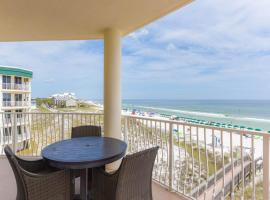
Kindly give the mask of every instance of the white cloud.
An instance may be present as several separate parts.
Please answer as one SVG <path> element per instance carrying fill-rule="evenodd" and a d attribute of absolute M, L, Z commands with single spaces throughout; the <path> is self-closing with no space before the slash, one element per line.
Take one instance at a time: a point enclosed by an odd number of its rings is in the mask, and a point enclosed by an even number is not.
<path fill-rule="evenodd" d="M 44 80 L 45 83 L 51 83 L 55 82 L 55 79 L 52 78 Z"/>
<path fill-rule="evenodd" d="M 147 36 L 149 33 L 149 31 L 145 28 L 141 29 L 140 30 L 129 34 L 128 37 L 130 37 L 134 39 L 138 39 L 142 37 Z"/>
<path fill-rule="evenodd" d="M 171 51 L 176 49 L 176 47 L 173 43 L 169 43 L 166 48 L 168 51 Z"/>
<path fill-rule="evenodd" d="M 232 95 L 231 98 L 252 98 L 252 96 L 263 98 L 270 98 L 263 89 L 270 88 L 268 78 L 270 74 L 269 66 L 270 60 L 270 13 L 268 10 L 270 6 L 270 0 L 264 0 L 257 1 L 247 0 L 218 0 L 214 1 L 210 0 L 197 0 L 184 8 L 146 27 L 149 32 L 148 40 L 136 41 L 126 38 L 124 47 L 130 50 L 126 59 L 128 59 L 129 71 L 126 75 L 128 80 L 145 84 L 149 81 L 158 84 L 173 84 L 177 87 L 182 87 L 195 85 L 199 88 L 204 85 L 203 91 L 205 87 L 219 86 L 221 88 L 238 88 L 244 92 L 237 95 L 234 93 L 224 93 L 222 99 Z M 213 89 L 212 94 L 206 91 L 203 98 L 212 98 L 216 93 Z M 195 90 L 190 98 L 201 98 L 196 96 L 198 90 Z"/>
<path fill-rule="evenodd" d="M 165 93 L 169 99 L 179 96 L 178 91 L 187 98 L 214 98 L 218 89 L 228 91 L 219 98 L 231 97 L 232 98 L 252 98 L 253 93 L 258 98 L 270 98 L 269 94 L 265 90 L 270 89 L 269 79 L 270 75 L 269 65 L 270 61 L 270 14 L 268 10 L 270 6 L 270 0 L 261 0 L 257 1 L 251 0 L 197 0 L 192 3 L 162 19 L 127 36 L 123 41 L 123 90 L 124 98 L 140 98 L 163 97 Z M 67 42 L 37 42 L 15 43 L 0 43 L 0 64 L 7 65 L 17 65 L 29 68 L 34 71 L 34 80 L 33 89 L 35 95 L 48 94 L 66 90 L 75 92 L 86 97 L 102 97 L 103 61 L 103 50 L 101 41 L 71 41 Z M 152 86 L 148 91 L 144 88 Z M 234 91 L 242 91 L 238 93 Z"/>
<path fill-rule="evenodd" d="M 84 97 L 89 96 L 102 96 L 102 79 L 103 55 L 100 48 L 97 51 L 96 44 L 102 42 L 88 41 L 90 42 L 82 41 L 60 41 L 58 42 L 30 42 L 8 43 L 0 43 L 0 60 L 2 65 L 19 66 L 33 70 L 33 96 L 46 96 L 59 91 L 60 90 L 64 91 L 70 88 L 74 89 L 79 94 Z M 92 90 L 88 88 L 91 86 L 96 87 Z"/>

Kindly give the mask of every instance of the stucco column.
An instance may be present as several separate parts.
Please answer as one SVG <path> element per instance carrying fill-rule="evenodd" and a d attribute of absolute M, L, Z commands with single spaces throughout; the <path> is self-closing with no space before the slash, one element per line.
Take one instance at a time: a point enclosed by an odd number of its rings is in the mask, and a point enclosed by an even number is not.
<path fill-rule="evenodd" d="M 104 135 L 110 137 L 121 139 L 121 35 L 119 31 L 115 29 L 106 29 L 104 35 Z"/>

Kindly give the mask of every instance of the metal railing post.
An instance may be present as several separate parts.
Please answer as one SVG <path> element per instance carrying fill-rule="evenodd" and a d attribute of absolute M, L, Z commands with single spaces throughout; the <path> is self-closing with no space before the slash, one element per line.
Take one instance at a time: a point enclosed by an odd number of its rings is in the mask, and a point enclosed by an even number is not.
<path fill-rule="evenodd" d="M 128 142 L 128 125 L 127 127 L 128 123 L 128 117 L 126 116 L 124 116 L 124 140 L 127 144 Z"/>
<path fill-rule="evenodd" d="M 62 124 L 62 130 L 61 133 L 62 131 L 61 135 L 63 141 L 64 140 L 64 136 L 65 132 L 64 134 L 65 130 L 65 122 L 64 118 L 65 114 L 63 112 L 62 116 L 62 120 L 61 118 Z"/>
<path fill-rule="evenodd" d="M 265 200 L 269 200 L 270 198 L 270 172 L 269 174 L 270 166 L 270 139 L 269 135 L 264 135 L 263 138 L 263 199 Z"/>
<path fill-rule="evenodd" d="M 174 163 L 174 150 L 173 137 L 173 133 L 172 122 L 169 122 L 169 190 L 172 191 L 173 189 L 173 175 L 174 169 L 173 171 L 174 165 L 173 167 Z"/>
<path fill-rule="evenodd" d="M 17 112 L 13 113 L 13 119 L 12 134 L 12 144 L 13 152 L 16 152 L 17 140 L 17 118 L 16 114 L 17 115 L 16 113 Z"/>

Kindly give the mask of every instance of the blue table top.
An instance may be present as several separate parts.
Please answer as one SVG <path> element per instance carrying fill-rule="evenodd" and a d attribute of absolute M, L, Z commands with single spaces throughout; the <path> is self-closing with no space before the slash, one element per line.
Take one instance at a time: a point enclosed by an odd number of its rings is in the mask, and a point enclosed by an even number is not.
<path fill-rule="evenodd" d="M 124 156 L 127 148 L 127 144 L 123 141 L 117 139 L 106 137 L 96 137 L 92 136 L 90 137 L 83 137 L 70 139 L 57 142 L 50 145 L 46 147 L 42 150 L 42 156 L 51 166 L 59 168 L 80 169 L 88 168 L 99 167 L 117 160 Z"/>

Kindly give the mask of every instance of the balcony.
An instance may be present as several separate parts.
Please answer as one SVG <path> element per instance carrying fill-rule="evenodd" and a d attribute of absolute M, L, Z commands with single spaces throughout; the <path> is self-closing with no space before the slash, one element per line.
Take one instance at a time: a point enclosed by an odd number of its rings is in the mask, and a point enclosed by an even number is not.
<path fill-rule="evenodd" d="M 39 156 L 41 149 L 50 143 L 71 137 L 70 136 L 71 127 L 84 124 L 94 124 L 103 126 L 105 136 L 123 137 L 129 146 L 128 152 L 133 152 L 156 145 L 160 147 L 153 174 L 154 180 L 175 193 L 188 196 L 194 199 L 219 199 L 225 196 L 238 199 L 270 199 L 270 160 L 269 156 L 270 148 L 270 136 L 265 132 L 254 131 L 204 124 L 198 124 L 181 121 L 161 120 L 150 118 L 143 118 L 131 116 L 121 116 L 121 39 L 128 34 L 161 17 L 191 2 L 191 0 L 169 1 L 158 0 L 140 1 L 125 1 L 116 0 L 112 5 L 99 0 L 87 1 L 77 0 L 75 6 L 74 1 L 61 1 L 41 2 L 31 1 L 26 4 L 16 1 L 2 1 L 1 8 L 2 13 L 1 24 L 4 31 L 0 31 L 0 40 L 4 42 L 17 41 L 40 41 L 69 40 L 104 39 L 104 124 L 103 115 L 81 114 L 70 113 L 44 114 L 29 113 L 27 118 L 32 123 L 27 123 L 30 127 L 30 137 L 24 150 L 16 152 L 23 156 Z M 14 131 L 7 142 L 13 145 L 13 150 L 17 150 L 16 131 Z M 4 184 L 2 194 L 9 188 Z M 160 199 L 172 199 L 164 197 Z M 91 78 L 91 74 L 86 78 Z"/>
<path fill-rule="evenodd" d="M 269 134 L 263 132 L 209 125 L 206 123 L 193 123 L 182 121 L 157 119 L 149 117 L 142 117 L 127 115 L 122 116 L 122 137 L 128 144 L 128 153 L 131 153 L 154 146 L 158 145 L 160 149 L 156 159 L 153 172 L 154 190 L 155 199 L 165 199 L 162 195 L 174 196 L 167 199 L 220 199 L 223 197 L 245 197 L 245 199 L 262 199 L 262 189 L 268 191 L 268 188 L 263 188 L 264 181 L 268 181 L 265 175 L 269 172 L 269 161 L 268 156 L 263 156 L 263 152 L 269 150 Z M 16 131 L 11 134 L 7 141 L 1 144 L 11 144 L 18 155 L 30 157 L 35 157 L 40 156 L 41 149 L 52 143 L 61 140 L 70 138 L 72 127 L 83 125 L 100 125 L 103 130 L 104 120 L 103 114 L 79 113 L 23 113 L 26 127 L 30 132 L 24 143 L 24 148 L 17 144 L 22 142 L 17 141 Z M 1 164 L 6 166 L 5 160 Z M 161 195 L 156 195 L 159 191 Z M 8 167 L 3 167 L 7 170 Z"/>
<path fill-rule="evenodd" d="M 25 84 L 9 83 L 2 83 L 2 89 L 5 90 L 11 90 L 22 91 L 26 91 L 28 92 L 30 88 L 29 85 L 30 84 Z"/>
<path fill-rule="evenodd" d="M 16 199 L 16 185 L 15 178 L 8 162 L 5 158 L 0 158 L 0 178 L 1 176 L 0 185 L 0 193 L 2 198 L 6 200 L 12 200 Z M 155 182 L 153 182 L 153 187 L 152 185 L 153 191 L 153 196 L 154 200 L 162 200 L 166 199 L 173 200 L 181 200 L 185 198 L 179 198 L 179 196 L 175 194 L 169 192 L 161 186 Z M 79 192 L 79 188 L 75 187 L 77 188 L 75 190 L 77 194 Z"/>
<path fill-rule="evenodd" d="M 28 101 L 3 101 L 2 104 L 3 107 L 8 107 L 6 108 L 15 107 L 26 107 L 30 106 L 30 105 Z"/>

